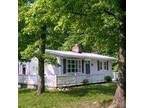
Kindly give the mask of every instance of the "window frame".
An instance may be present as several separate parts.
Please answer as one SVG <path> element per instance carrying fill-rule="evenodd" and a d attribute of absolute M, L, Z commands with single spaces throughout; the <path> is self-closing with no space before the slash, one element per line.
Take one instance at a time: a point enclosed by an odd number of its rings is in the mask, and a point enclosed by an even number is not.
<path fill-rule="evenodd" d="M 103 65 L 102 61 L 98 60 L 97 61 L 97 71 L 99 71 L 103 70 Z"/>
<path fill-rule="evenodd" d="M 73 73 L 82 72 L 82 60 L 81 59 L 73 58 L 67 58 L 66 61 L 66 72 L 69 73 Z"/>
<path fill-rule="evenodd" d="M 109 61 L 107 60 L 108 61 L 104 61 L 103 65 L 104 63 L 104 70 L 109 70 Z"/>

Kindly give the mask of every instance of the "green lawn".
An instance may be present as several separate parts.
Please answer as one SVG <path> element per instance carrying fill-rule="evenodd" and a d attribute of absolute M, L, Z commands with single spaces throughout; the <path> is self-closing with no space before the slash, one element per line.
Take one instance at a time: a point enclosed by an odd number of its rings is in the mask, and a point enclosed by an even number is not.
<path fill-rule="evenodd" d="M 65 91 L 47 91 L 43 94 L 41 96 L 37 96 L 35 90 L 23 89 L 19 89 L 18 99 L 19 103 L 19 108 L 107 108 L 107 107 L 111 102 L 113 98 L 114 93 L 116 88 L 116 85 L 112 83 L 107 83 L 103 84 L 95 84 L 83 86 L 69 88 L 69 90 Z"/>

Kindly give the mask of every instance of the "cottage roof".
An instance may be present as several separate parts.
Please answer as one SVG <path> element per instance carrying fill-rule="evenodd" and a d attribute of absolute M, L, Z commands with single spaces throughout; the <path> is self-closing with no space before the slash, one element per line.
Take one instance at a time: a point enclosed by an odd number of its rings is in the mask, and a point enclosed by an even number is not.
<path fill-rule="evenodd" d="M 108 60 L 116 59 L 112 57 L 111 57 L 98 54 L 92 53 L 88 53 L 84 52 L 80 53 L 69 51 L 62 51 L 56 50 L 46 49 L 45 52 L 49 54 L 56 55 L 54 56 L 66 57 L 70 57 L 81 58 L 85 58 L 89 59 L 87 58 L 92 59 L 110 59 Z"/>

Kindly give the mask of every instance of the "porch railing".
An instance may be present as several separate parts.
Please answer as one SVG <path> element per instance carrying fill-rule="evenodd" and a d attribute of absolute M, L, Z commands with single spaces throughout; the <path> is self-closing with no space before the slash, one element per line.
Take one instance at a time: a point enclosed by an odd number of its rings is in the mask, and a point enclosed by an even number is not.
<path fill-rule="evenodd" d="M 97 74 L 91 75 L 87 74 L 89 75 L 77 75 L 73 76 L 75 75 L 69 76 L 57 76 L 56 80 L 57 78 L 57 86 L 66 86 L 79 85 L 83 84 L 85 79 L 88 80 L 88 83 L 93 83 L 104 82 L 104 79 L 105 75 L 101 74 Z"/>
<path fill-rule="evenodd" d="M 87 74 L 86 74 L 84 75 L 71 75 L 55 76 L 48 76 L 46 77 L 45 75 L 45 85 L 54 86 L 61 87 L 66 86 L 79 85 L 83 84 L 85 79 L 88 80 L 88 83 L 93 83 L 104 82 L 104 77 L 108 75 L 110 74 Z M 37 85 L 37 75 L 18 75 L 18 83 L 21 84 L 26 84 Z"/>

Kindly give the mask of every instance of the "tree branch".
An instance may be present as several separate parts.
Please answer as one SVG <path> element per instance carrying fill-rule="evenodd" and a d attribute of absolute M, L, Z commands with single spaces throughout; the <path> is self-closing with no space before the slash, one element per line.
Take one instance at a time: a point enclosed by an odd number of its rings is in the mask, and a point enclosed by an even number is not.
<path fill-rule="evenodd" d="M 104 12 L 111 16 L 112 16 L 117 19 L 121 21 L 122 21 L 122 19 L 110 11 L 109 11 L 105 9 L 104 8 Z"/>
<path fill-rule="evenodd" d="M 76 12 L 72 11 L 68 10 L 70 11 L 66 11 L 68 12 L 75 15 L 83 16 L 87 17 L 88 16 L 92 16 L 90 15 L 96 16 L 98 13 L 96 14 L 88 14 L 80 12 Z M 109 11 L 106 9 L 103 10 L 103 13 L 104 12 L 109 15 L 112 16 L 117 19 L 121 21 L 122 21 L 122 19 L 110 11 Z M 102 13 L 102 11 L 100 11 L 98 12 L 101 13 Z"/>
<path fill-rule="evenodd" d="M 67 11 L 68 12 L 75 15 L 83 16 L 87 16 L 89 15 L 81 12 L 79 12 L 69 11 L 71 10 Z"/>

